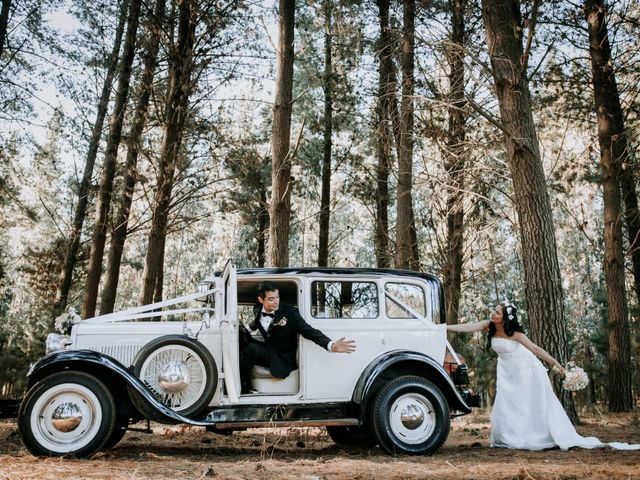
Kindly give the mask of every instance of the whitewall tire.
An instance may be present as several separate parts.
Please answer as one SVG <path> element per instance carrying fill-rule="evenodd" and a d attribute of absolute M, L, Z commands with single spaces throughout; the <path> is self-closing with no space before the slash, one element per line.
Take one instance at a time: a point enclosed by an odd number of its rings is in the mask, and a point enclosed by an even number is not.
<path fill-rule="evenodd" d="M 401 376 L 386 384 L 377 394 L 373 405 L 372 418 L 372 423 L 380 444 L 389 454 L 429 454 L 435 452 L 445 442 L 449 432 L 450 425 L 449 408 L 446 399 L 437 386 L 422 377 L 414 376 Z"/>
<path fill-rule="evenodd" d="M 90 456 L 101 448 L 111 436 L 114 428 L 116 410 L 113 397 L 108 389 L 101 381 L 89 374 L 77 371 L 67 371 L 56 373 L 42 379 L 30 389 L 21 405 L 18 419 L 20 432 L 25 446 L 33 455 L 49 455 L 53 456 L 70 455 L 81 457 Z"/>

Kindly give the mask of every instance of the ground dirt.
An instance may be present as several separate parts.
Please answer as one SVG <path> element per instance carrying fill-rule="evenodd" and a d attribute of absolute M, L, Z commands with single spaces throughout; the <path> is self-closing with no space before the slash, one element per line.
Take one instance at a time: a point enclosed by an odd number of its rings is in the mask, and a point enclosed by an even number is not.
<path fill-rule="evenodd" d="M 435 455 L 414 457 L 386 455 L 380 448 L 367 449 L 338 447 L 329 439 L 323 428 L 256 429 L 225 435 L 205 432 L 202 428 L 152 425 L 153 435 L 131 430 L 115 448 L 98 453 L 88 460 L 65 458 L 35 458 L 22 445 L 14 422 L 0 423 L 0 479 L 229 479 L 340 479 L 382 479 L 386 480 L 423 479 L 457 480 L 476 479 L 566 480 L 591 479 L 640 479 L 640 451 L 615 451 L 607 448 L 594 450 L 573 449 L 567 452 L 556 449 L 534 452 L 489 448 L 489 425 L 487 414 L 476 413 L 454 420 L 448 440 Z M 602 440 L 640 443 L 640 415 L 630 414 L 587 416 L 578 430 L 582 435 L 597 436 Z"/>

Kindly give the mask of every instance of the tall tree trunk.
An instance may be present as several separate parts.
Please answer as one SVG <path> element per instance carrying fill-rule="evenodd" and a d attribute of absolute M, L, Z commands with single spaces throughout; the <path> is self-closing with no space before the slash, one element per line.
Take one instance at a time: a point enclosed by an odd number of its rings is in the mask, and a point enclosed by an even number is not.
<path fill-rule="evenodd" d="M 85 318 L 91 317 L 95 315 L 99 284 L 102 271 L 102 264 L 107 231 L 111 200 L 111 195 L 117 162 L 117 158 L 128 97 L 131 73 L 134 56 L 138 24 L 141 4 L 141 0 L 132 0 L 128 17 L 122 58 L 120 63 L 118 84 L 110 125 L 102 171 L 100 186 L 96 209 L 96 215 L 84 294 L 82 311 Z"/>
<path fill-rule="evenodd" d="M 259 192 L 260 198 L 260 202 L 261 208 L 258 214 L 257 251 L 257 266 L 262 269 L 265 266 L 267 238 L 269 226 L 269 213 L 267 199 L 267 192 L 266 188 L 263 184 Z"/>
<path fill-rule="evenodd" d="M 449 80 L 450 85 L 448 138 L 445 156 L 448 176 L 447 207 L 447 250 L 446 265 L 444 273 L 444 281 L 447 316 L 447 323 L 458 324 L 458 312 L 461 293 L 461 282 L 463 259 L 464 216 L 463 207 L 464 171 L 466 162 L 465 141 L 465 118 L 462 108 L 464 104 L 464 49 L 465 45 L 464 30 L 464 16 L 465 0 L 451 0 L 450 4 L 452 17 L 451 47 L 448 54 L 450 67 Z"/>
<path fill-rule="evenodd" d="M 624 215 L 626 222 L 629 250 L 633 267 L 634 287 L 636 298 L 640 303 L 640 212 L 638 201 L 635 177 L 637 170 L 637 165 L 633 158 L 628 155 L 628 144 L 626 135 L 622 134 L 621 137 L 624 144 L 624 158 L 620 164 L 621 168 L 619 174 L 623 201 L 625 206 Z M 624 121 L 621 116 L 622 122 L 624 132 Z"/>
<path fill-rule="evenodd" d="M 279 0 L 279 39 L 277 55 L 276 80 L 276 90 L 273 111 L 272 138 L 272 194 L 269 212 L 270 216 L 269 237 L 266 265 L 274 267 L 286 267 L 289 263 L 289 253 L 288 246 L 291 210 L 291 166 L 290 137 L 292 105 L 294 42 L 295 0 Z"/>
<path fill-rule="evenodd" d="M 509 168 L 513 183 L 515 205 L 519 220 L 522 254 L 531 338 L 548 351 L 561 362 L 566 362 L 569 357 L 566 327 L 564 322 L 563 297 L 552 212 L 546 185 L 533 118 L 521 37 L 522 27 L 519 0 L 482 0 L 483 15 L 488 47 L 502 122 L 506 132 L 505 137 Z M 571 420 L 578 419 L 570 392 L 560 389 L 556 380 L 556 390 Z"/>
<path fill-rule="evenodd" d="M 332 23 L 331 0 L 325 0 L 324 4 L 325 22 L 325 28 L 324 47 L 325 51 L 324 92 L 324 120 L 322 177 L 321 186 L 321 200 L 319 224 L 319 237 L 318 266 L 323 267 L 328 266 L 328 258 L 331 182 L 332 146 L 332 133 L 333 129 L 332 114 L 333 97 L 332 84 Z"/>
<path fill-rule="evenodd" d="M 192 0 L 182 0 L 179 5 L 178 43 L 170 50 L 169 81 L 169 89 L 163 129 L 163 138 L 160 155 L 158 180 L 154 198 L 153 211 L 143 274 L 143 283 L 140 300 L 142 304 L 150 304 L 154 298 L 154 293 L 157 289 L 158 279 L 162 274 L 164 254 L 164 246 L 176 165 L 179 158 L 179 152 L 187 116 L 188 102 L 192 87 L 190 78 L 193 68 L 192 58 L 195 33 L 195 3 L 192 9 Z"/>
<path fill-rule="evenodd" d="M 401 53 L 402 91 L 400 118 L 400 137 L 398 163 L 397 205 L 396 236 L 396 254 L 395 267 L 415 270 L 419 269 L 419 260 L 417 254 L 415 223 L 412 201 L 413 134 L 414 124 L 414 56 L 415 34 L 415 0 L 403 0 L 403 7 L 402 49 Z"/>
<path fill-rule="evenodd" d="M 114 220 L 114 227 L 111 238 L 105 284 L 102 292 L 100 306 L 100 313 L 105 314 L 113 312 L 117 291 L 122 256 L 126 239 L 130 212 L 137 175 L 137 162 L 142 134 L 147 118 L 149 100 L 153 86 L 160 36 L 165 9 L 166 0 L 157 0 L 154 11 L 150 16 L 147 30 L 143 72 L 140 82 L 133 123 L 129 131 L 127 139 L 127 154 L 124 171 L 123 186 L 123 191 L 119 201 L 119 207 Z"/>
<path fill-rule="evenodd" d="M 608 338 L 609 342 L 608 359 L 608 398 L 610 410 L 615 412 L 630 411 L 633 407 L 631 349 L 626 292 L 625 288 L 620 181 L 623 175 L 622 168 L 627 158 L 627 143 L 624 131 L 624 122 L 612 62 L 606 22 L 605 18 L 606 10 L 602 0 L 585 0 L 585 14 L 589 35 L 589 48 L 592 66 L 595 106 L 598 129 L 598 137 L 601 153 L 600 157 L 604 206 L 604 235 L 605 247 L 604 266 L 608 303 Z"/>
<path fill-rule="evenodd" d="M 72 278 L 80 243 L 83 225 L 86 215 L 91 187 L 91 180 L 108 105 L 112 86 L 116 70 L 124 27 L 127 16 L 129 1 L 124 0 L 121 6 L 120 15 L 115 35 L 113 47 L 108 60 L 108 67 L 100 96 L 96 118 L 93 126 L 82 178 L 79 186 L 78 197 L 71 233 L 66 245 L 65 257 L 58 281 L 53 312 L 54 318 L 61 314 L 66 307 L 72 283 Z"/>
<path fill-rule="evenodd" d="M 395 84 L 393 77 L 392 57 L 393 53 L 389 22 L 389 8 L 390 0 L 377 0 L 379 15 L 380 35 L 378 47 L 379 55 L 379 78 L 378 95 L 376 107 L 376 119 L 377 123 L 376 136 L 377 159 L 375 228 L 374 237 L 377 268 L 390 268 L 389 243 L 389 226 L 388 215 L 389 195 L 388 180 L 391 163 L 391 151 L 392 141 L 389 122 L 391 117 L 391 97 L 395 97 Z"/>
<path fill-rule="evenodd" d="M 156 278 L 155 286 L 154 287 L 153 302 L 158 302 L 162 301 L 163 296 L 164 276 L 164 269 L 165 268 L 161 267 L 157 273 Z M 166 236 L 162 237 L 160 245 L 158 247 L 158 263 L 162 266 L 164 265 L 165 254 L 166 248 Z"/>
<path fill-rule="evenodd" d="M 8 25 L 8 21 L 11 4 L 11 0 L 2 0 L 2 5 L 0 13 L 0 57 L 1 59 L 4 50 L 7 30 Z"/>

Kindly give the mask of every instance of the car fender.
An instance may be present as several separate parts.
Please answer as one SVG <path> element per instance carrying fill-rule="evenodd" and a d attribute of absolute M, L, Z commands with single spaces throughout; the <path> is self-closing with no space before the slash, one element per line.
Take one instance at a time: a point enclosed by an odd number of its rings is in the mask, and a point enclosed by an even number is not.
<path fill-rule="evenodd" d="M 114 358 L 96 351 L 88 350 L 70 350 L 55 352 L 43 357 L 31 367 L 27 375 L 29 387 L 50 374 L 64 370 L 76 370 L 88 373 L 102 379 L 103 375 L 109 375 L 117 381 L 122 381 L 124 385 L 128 384 L 132 388 L 163 418 L 169 423 L 185 423 L 197 426 L 206 426 L 211 423 L 194 420 L 180 415 L 157 400 L 153 394 L 141 380 L 130 370 Z"/>
<path fill-rule="evenodd" d="M 448 401 L 450 408 L 467 414 L 472 411 L 461 396 L 450 377 L 441 365 L 432 358 L 419 352 L 399 350 L 394 351 L 387 352 L 375 358 L 364 370 L 359 379 L 353 392 L 352 401 L 360 406 L 361 421 L 366 421 L 368 413 L 368 407 L 380 384 L 377 380 L 382 380 L 386 372 L 399 369 L 403 374 L 410 374 L 422 376 L 436 385 L 442 392 Z"/>

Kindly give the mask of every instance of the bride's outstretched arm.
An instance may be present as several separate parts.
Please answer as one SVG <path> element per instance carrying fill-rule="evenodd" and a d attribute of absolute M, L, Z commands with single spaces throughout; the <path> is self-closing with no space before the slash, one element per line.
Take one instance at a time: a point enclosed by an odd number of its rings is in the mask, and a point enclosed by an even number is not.
<path fill-rule="evenodd" d="M 463 324 L 447 325 L 447 331 L 458 332 L 469 332 L 484 331 L 488 329 L 490 323 L 489 319 L 481 322 Z"/>
<path fill-rule="evenodd" d="M 520 343 L 528 349 L 535 355 L 546 362 L 559 371 L 560 374 L 564 375 L 565 371 L 564 367 L 552 356 L 547 352 L 543 349 L 530 340 L 524 333 L 520 332 L 515 332 L 512 338 Z"/>

